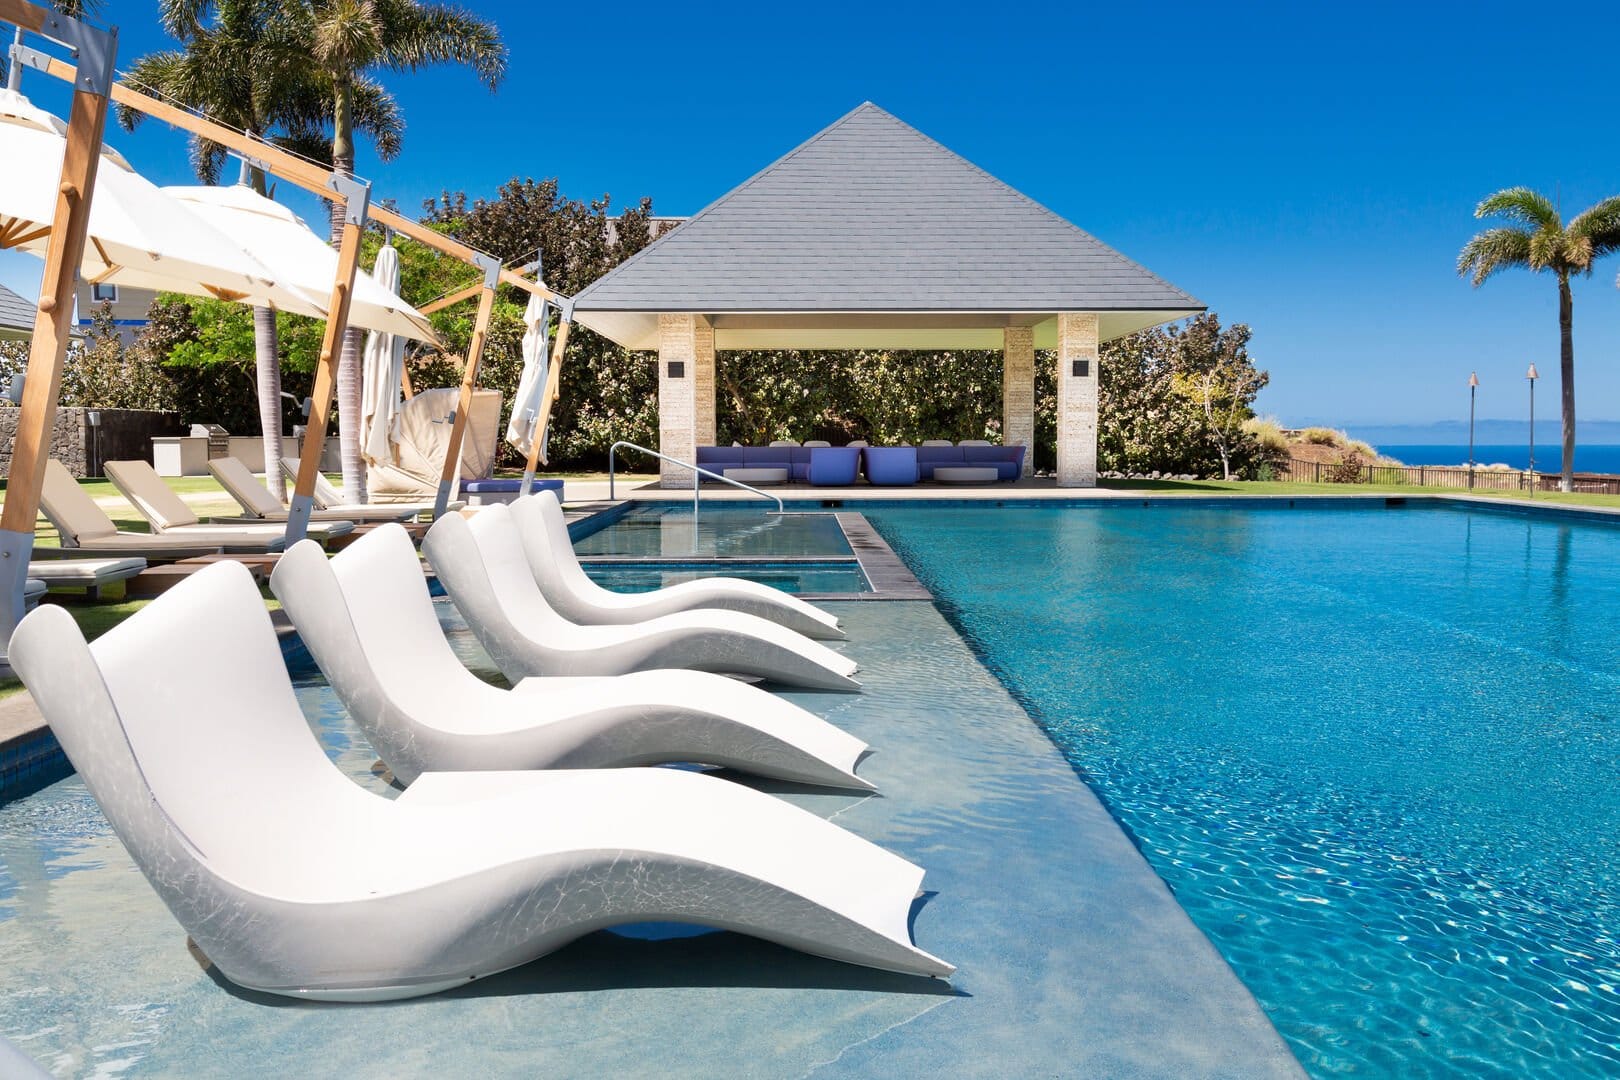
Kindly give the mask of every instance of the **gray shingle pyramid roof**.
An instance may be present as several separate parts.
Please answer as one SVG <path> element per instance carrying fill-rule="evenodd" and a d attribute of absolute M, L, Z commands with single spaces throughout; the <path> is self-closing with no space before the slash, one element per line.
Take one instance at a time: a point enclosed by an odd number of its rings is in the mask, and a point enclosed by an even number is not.
<path fill-rule="evenodd" d="M 866 102 L 584 290 L 576 300 L 580 311 L 816 312 L 971 311 L 1200 311 L 1198 301 L 875 105 Z"/>
<path fill-rule="evenodd" d="M 31 337 L 35 322 L 36 306 L 6 286 L 0 285 L 0 339 L 23 337 Z"/>

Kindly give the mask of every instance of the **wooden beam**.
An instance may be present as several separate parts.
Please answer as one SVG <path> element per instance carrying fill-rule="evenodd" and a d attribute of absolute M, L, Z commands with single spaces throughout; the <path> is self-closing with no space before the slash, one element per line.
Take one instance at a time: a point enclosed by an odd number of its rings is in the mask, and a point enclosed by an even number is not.
<path fill-rule="evenodd" d="M 74 93 L 65 136 L 65 151 L 47 251 L 18 424 L 11 457 L 4 506 L 0 513 L 0 531 L 28 535 L 31 548 L 60 388 L 63 362 L 69 339 L 79 261 L 87 237 L 91 204 L 109 105 L 105 96 L 80 90 Z M 36 30 L 38 22 L 24 22 L 21 9 L 33 6 L 2 3 L 0 16 Z M 20 588 L 14 604 L 20 614 L 23 573 L 15 576 Z M 10 603 L 14 598 L 0 596 L 0 603 Z M 6 544 L 4 554 L 14 555 Z"/>
<path fill-rule="evenodd" d="M 342 195 L 331 187 L 332 171 L 289 153 L 269 143 L 201 117 L 184 108 L 162 101 L 122 83 L 114 82 L 109 90 L 114 101 L 263 163 L 274 174 L 306 190 L 328 199 L 343 201 Z M 75 81 L 78 72 L 74 66 L 56 58 L 46 58 L 44 69 L 46 73 L 70 83 Z M 0 18 L 12 21 L 0 8 Z"/>
<path fill-rule="evenodd" d="M 460 464 L 460 455 L 473 393 L 488 332 L 496 290 L 493 285 L 483 286 L 469 347 L 452 428 L 435 503 L 434 518 L 443 514 L 447 508 L 449 492 L 457 477 Z"/>
<path fill-rule="evenodd" d="M 338 251 L 338 266 L 327 310 L 328 314 L 314 383 L 310 416 L 301 450 L 300 466 L 291 500 L 292 511 L 289 515 L 286 536 L 288 547 L 303 538 L 308 525 L 308 510 L 312 504 L 314 487 L 324 450 L 327 426 L 336 383 L 336 370 L 346 329 L 355 276 L 358 267 L 363 226 L 351 219 L 342 226 Z"/>
<path fill-rule="evenodd" d="M 482 253 L 427 226 L 404 217 L 393 211 L 373 205 L 368 212 L 371 219 L 429 247 L 473 265 L 477 265 Z M 503 268 L 500 272 L 500 281 L 559 304 L 565 298 L 537 282 L 528 280 L 515 271 Z M 470 299 L 476 292 L 470 289 L 454 295 L 460 300 Z M 436 301 L 437 307 L 431 305 L 422 311 L 437 310 L 448 305 L 449 297 L 442 301 Z"/>
<path fill-rule="evenodd" d="M 54 14 L 47 9 L 24 0 L 0 0 L 0 19 L 36 33 L 43 33 L 47 15 Z"/>
<path fill-rule="evenodd" d="M 564 319 L 559 324 L 557 336 L 554 342 L 545 387 L 531 438 L 531 446 L 525 467 L 525 479 L 531 477 L 540 463 L 548 464 L 547 455 L 543 449 L 544 438 L 553 404 L 560 394 L 560 372 L 571 325 L 570 320 Z"/>
<path fill-rule="evenodd" d="M 428 315 L 455 305 L 478 295 L 485 288 L 481 281 L 463 289 L 440 298 L 418 308 L 422 314 Z"/>

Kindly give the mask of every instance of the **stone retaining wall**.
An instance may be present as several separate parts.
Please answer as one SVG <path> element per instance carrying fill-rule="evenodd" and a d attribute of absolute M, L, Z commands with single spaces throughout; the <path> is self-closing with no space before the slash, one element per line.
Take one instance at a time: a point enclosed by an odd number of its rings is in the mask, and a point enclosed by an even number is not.
<path fill-rule="evenodd" d="M 57 410 L 51 438 L 50 456 L 61 461 L 75 477 L 101 476 L 101 464 L 108 460 L 151 460 L 151 439 L 156 436 L 184 435 L 187 431 L 177 413 L 118 409 L 98 409 L 100 424 L 93 428 L 86 421 L 87 408 L 68 407 Z M 21 410 L 8 404 L 0 406 L 0 472 L 9 473 L 11 454 Z"/>

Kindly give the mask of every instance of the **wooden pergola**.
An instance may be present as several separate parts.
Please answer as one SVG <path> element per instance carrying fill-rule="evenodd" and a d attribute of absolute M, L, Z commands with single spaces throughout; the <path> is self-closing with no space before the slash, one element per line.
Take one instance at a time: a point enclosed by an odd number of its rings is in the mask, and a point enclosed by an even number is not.
<path fill-rule="evenodd" d="M 557 307 L 562 316 L 535 430 L 542 433 L 557 394 L 573 301 L 503 266 L 500 260 L 372 203 L 369 182 L 331 170 L 115 81 L 116 29 L 101 29 L 27 0 L 0 0 L 0 20 L 73 50 L 73 64 L 18 43 L 14 54 L 26 65 L 69 83 L 73 90 L 60 183 L 46 250 L 45 265 L 0 527 L 0 646 L 24 613 L 24 589 L 68 341 L 81 253 L 86 243 L 91 205 L 110 103 L 117 102 L 227 148 L 267 172 L 345 208 L 338 244 L 338 266 L 331 290 L 302 455 L 287 526 L 288 544 L 305 537 L 313 505 L 313 493 L 334 391 L 340 344 L 345 333 L 364 226 L 369 220 L 483 271 L 482 281 L 439 304 L 479 299 L 434 513 L 443 514 L 459 461 L 467 416 L 482 357 L 497 287 L 503 283 L 542 297 Z M 530 476 L 543 457 L 537 436 L 527 465 Z"/>

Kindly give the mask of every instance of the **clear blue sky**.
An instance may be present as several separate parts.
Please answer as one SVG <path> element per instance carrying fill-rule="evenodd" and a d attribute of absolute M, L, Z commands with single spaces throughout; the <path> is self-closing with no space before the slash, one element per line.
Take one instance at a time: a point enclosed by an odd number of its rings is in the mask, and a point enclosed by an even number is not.
<path fill-rule="evenodd" d="M 893 5 L 889 4 L 576 6 L 463 0 L 499 23 L 512 50 L 510 77 L 493 96 L 461 70 L 388 76 L 409 122 L 402 156 L 385 167 L 363 149 L 359 169 L 407 211 L 444 188 L 486 196 L 510 176 L 556 177 L 574 198 L 610 193 L 619 204 L 650 194 L 659 213 L 690 214 L 863 100 L 872 100 L 1255 331 L 1252 351 L 1273 376 L 1260 407 L 1291 423 L 1421 423 L 1466 415 L 1468 371 L 1480 372 L 1480 416 L 1522 418 L 1525 367 L 1533 359 L 1543 371 L 1544 409 L 1556 401 L 1556 290 L 1552 278 L 1511 272 L 1476 291 L 1454 274 L 1456 252 L 1476 228 L 1470 210 L 1486 192 L 1521 183 L 1559 194 L 1567 211 L 1620 191 L 1620 83 L 1583 42 L 1609 40 L 1620 21 L 1611 5 L 1575 3 L 1541 11 L 1500 4 L 1227 5 Z M 1577 397 L 1582 418 L 1620 418 L 1620 257 L 1576 285 Z M 153 124 L 115 140 L 137 167 L 162 183 L 189 180 L 183 138 Z M 120 24 L 123 61 L 164 45 L 151 0 L 110 0 L 104 18 Z M 0 279 L 30 296 L 37 294 L 39 263 L 0 261 Z M 44 105 L 61 108 L 55 81 L 34 74 L 25 86 Z"/>

